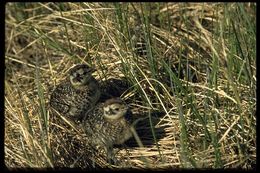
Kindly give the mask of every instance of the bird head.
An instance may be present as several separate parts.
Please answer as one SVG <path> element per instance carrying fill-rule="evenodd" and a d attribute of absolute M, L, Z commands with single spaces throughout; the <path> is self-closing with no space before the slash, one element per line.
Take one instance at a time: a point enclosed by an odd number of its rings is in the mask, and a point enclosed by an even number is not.
<path fill-rule="evenodd" d="M 111 98 L 113 99 L 108 99 L 104 104 L 103 110 L 104 112 L 104 118 L 108 120 L 116 120 L 121 118 L 121 117 L 125 116 L 128 110 L 128 108 L 127 104 L 123 102 L 120 98 Z"/>
<path fill-rule="evenodd" d="M 92 74 L 95 70 L 87 65 L 85 64 L 79 64 L 81 65 L 76 65 L 70 69 L 69 74 L 69 78 L 72 85 L 76 87 L 84 86 L 91 82 L 94 78 L 93 78 Z"/>

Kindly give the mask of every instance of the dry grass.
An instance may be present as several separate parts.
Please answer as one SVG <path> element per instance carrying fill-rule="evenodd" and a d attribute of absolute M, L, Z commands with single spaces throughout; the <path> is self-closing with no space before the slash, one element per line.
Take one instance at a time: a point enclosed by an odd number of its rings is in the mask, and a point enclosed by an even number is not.
<path fill-rule="evenodd" d="M 255 12 L 256 4 L 247 3 L 243 4 L 230 3 L 225 5 L 220 3 L 114 3 L 6 3 L 5 50 L 5 163 L 8 168 L 27 167 L 52 167 L 58 162 L 60 166 L 68 166 L 80 155 L 86 155 L 70 166 L 85 168 L 91 167 L 88 149 L 84 147 L 84 139 L 69 126 L 58 116 L 51 111 L 48 104 L 50 93 L 54 88 L 65 76 L 68 69 L 76 63 L 85 63 L 89 64 L 97 69 L 94 75 L 101 83 L 111 78 L 127 80 L 131 85 L 121 96 L 130 106 L 137 118 L 145 116 L 146 120 L 136 124 L 137 138 L 131 140 L 122 147 L 116 148 L 116 157 L 120 162 L 109 167 L 114 168 L 155 168 L 159 169 L 178 168 L 255 168 L 256 162 L 256 81 Z M 66 160 L 55 161 L 52 156 L 58 148 L 63 146 Z M 106 163 L 101 163 L 105 166 L 110 166 Z"/>

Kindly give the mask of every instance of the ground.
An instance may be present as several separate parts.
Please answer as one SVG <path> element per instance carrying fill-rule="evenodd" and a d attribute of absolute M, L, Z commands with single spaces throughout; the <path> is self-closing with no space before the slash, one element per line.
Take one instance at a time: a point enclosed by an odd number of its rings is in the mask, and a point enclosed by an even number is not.
<path fill-rule="evenodd" d="M 66 73 L 74 64 L 85 63 L 96 69 L 94 76 L 101 84 L 109 86 L 109 95 L 103 95 L 102 99 L 112 96 L 120 96 L 130 107 L 136 118 L 142 118 L 136 124 L 136 136 L 122 146 L 115 146 L 116 158 L 121 161 L 112 166 L 103 161 L 101 166 L 113 168 L 140 168 L 166 169 L 175 168 L 255 168 L 256 160 L 256 3 L 88 3 L 50 3 L 7 3 L 5 14 L 5 149 L 5 164 L 8 168 L 23 167 L 53 167 L 57 161 L 52 156 L 60 144 L 59 138 L 70 153 L 63 152 L 64 157 L 73 158 L 72 153 L 76 156 L 86 155 L 87 148 L 77 146 L 84 146 L 84 139 L 59 116 L 53 113 L 49 106 L 49 97 L 55 86 L 66 77 Z M 87 159 L 71 160 L 58 160 L 60 165 L 75 167 L 93 167 Z"/>

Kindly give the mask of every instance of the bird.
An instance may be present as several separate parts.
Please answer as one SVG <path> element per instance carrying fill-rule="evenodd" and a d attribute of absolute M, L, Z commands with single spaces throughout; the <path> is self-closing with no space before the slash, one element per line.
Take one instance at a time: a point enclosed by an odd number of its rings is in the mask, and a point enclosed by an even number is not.
<path fill-rule="evenodd" d="M 89 140 L 89 144 L 92 146 L 96 146 L 101 149 L 105 149 L 107 153 L 107 157 L 109 162 L 114 159 L 112 154 L 114 145 L 121 145 L 133 136 L 131 129 L 133 121 L 132 113 L 130 109 L 126 103 L 120 98 L 116 97 L 117 98 L 111 98 L 102 103 L 97 104 L 97 106 L 87 115 L 86 115 L 83 123 L 83 127 L 85 131 L 85 133 Z"/>
<path fill-rule="evenodd" d="M 99 84 L 97 80 L 91 74 L 96 70 L 85 64 L 77 64 L 70 69 L 67 76 L 54 90 L 51 94 L 50 99 L 50 106 L 62 115 L 71 120 L 75 122 L 81 122 L 86 112 L 87 112 L 94 108 L 99 99 L 101 94 Z"/>

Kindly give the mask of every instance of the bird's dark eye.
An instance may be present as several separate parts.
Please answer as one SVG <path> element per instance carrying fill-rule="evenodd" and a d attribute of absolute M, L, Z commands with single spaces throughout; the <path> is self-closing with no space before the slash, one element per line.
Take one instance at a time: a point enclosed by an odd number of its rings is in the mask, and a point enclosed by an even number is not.
<path fill-rule="evenodd" d="M 119 111 L 119 108 L 116 108 L 113 110 L 118 111 Z"/>

